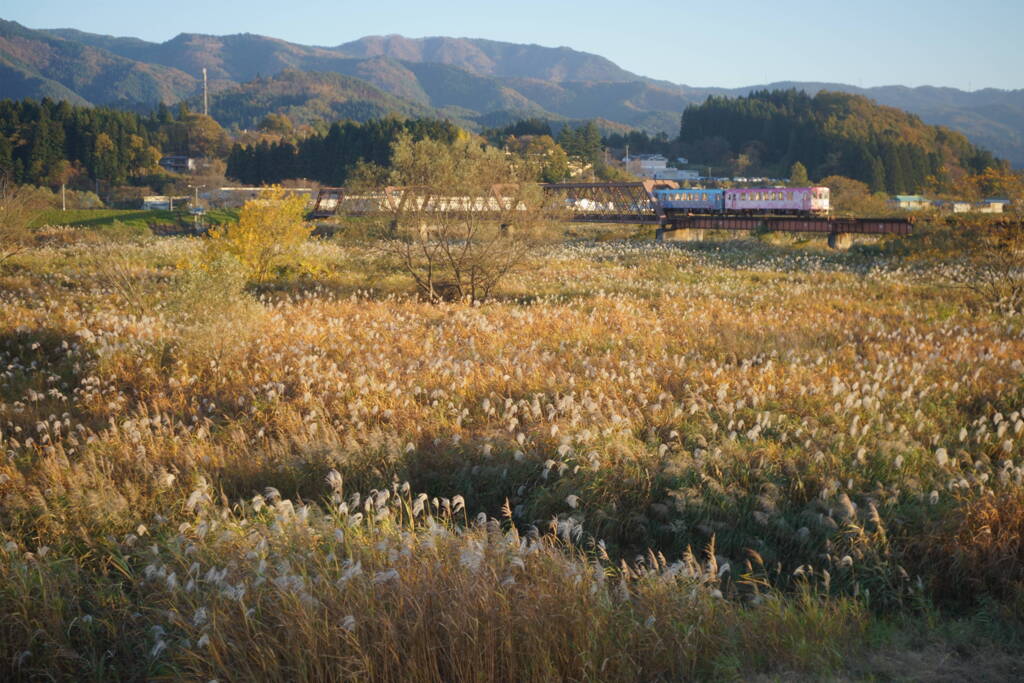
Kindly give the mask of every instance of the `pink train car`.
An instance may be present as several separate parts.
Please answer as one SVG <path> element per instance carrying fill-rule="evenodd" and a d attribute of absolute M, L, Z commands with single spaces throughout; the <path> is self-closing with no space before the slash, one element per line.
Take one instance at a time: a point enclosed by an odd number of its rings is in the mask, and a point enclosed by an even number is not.
<path fill-rule="evenodd" d="M 828 215 L 830 207 L 829 187 L 806 187 L 790 188 L 766 187 L 764 188 L 734 188 L 725 191 L 724 208 L 725 213 L 782 214 L 797 214 Z"/>

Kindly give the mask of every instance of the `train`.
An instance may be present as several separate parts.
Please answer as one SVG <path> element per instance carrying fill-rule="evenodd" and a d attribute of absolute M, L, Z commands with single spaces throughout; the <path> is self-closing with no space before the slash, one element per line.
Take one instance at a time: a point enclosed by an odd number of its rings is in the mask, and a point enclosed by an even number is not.
<path fill-rule="evenodd" d="M 654 190 L 655 197 L 666 214 L 681 214 L 704 215 L 711 214 L 740 215 L 777 215 L 828 216 L 830 211 L 829 188 L 816 186 L 804 187 L 762 187 L 718 189 L 683 188 Z"/>

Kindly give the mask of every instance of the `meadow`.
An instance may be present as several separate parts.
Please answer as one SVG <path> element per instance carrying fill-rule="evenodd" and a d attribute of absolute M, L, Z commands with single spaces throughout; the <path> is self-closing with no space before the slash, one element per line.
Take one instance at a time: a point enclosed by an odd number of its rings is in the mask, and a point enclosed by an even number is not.
<path fill-rule="evenodd" d="M 323 239 L 304 246 L 303 267 L 255 288 L 228 262 L 201 268 L 202 239 L 46 227 L 34 247 L 11 258 L 0 277 L 0 669 L 4 679 L 370 680 L 435 681 L 763 679 L 1007 679 L 1024 672 L 1024 319 L 992 307 L 946 275 L 957 263 L 909 258 L 875 244 L 836 254 L 815 243 L 749 238 L 676 245 L 581 234 L 541 248 L 485 302 L 427 303 L 366 244 Z"/>

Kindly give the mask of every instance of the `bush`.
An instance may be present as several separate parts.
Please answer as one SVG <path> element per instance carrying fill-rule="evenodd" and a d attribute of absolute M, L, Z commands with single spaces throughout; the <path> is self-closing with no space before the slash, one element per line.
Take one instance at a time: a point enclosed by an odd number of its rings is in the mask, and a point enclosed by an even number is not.
<path fill-rule="evenodd" d="M 234 256 L 244 266 L 251 281 L 262 284 L 278 269 L 297 265 L 299 247 L 311 235 L 311 227 L 304 220 L 306 200 L 302 195 L 289 193 L 281 187 L 273 187 L 263 197 L 245 202 L 237 222 L 214 228 L 210 232 L 211 241 L 207 261 L 212 262 L 226 253 Z"/>
<path fill-rule="evenodd" d="M 41 207 L 29 188 L 25 186 L 15 186 L 6 176 L 0 175 L 0 264 L 29 247 L 31 243 L 31 233 L 28 227 L 31 218 Z"/>
<path fill-rule="evenodd" d="M 907 555 L 916 565 L 921 574 L 929 578 L 932 595 L 941 600 L 970 603 L 988 596 L 1005 601 L 1017 600 L 1024 605 L 1024 493 L 1018 488 L 962 502 L 956 513 L 943 517 L 932 530 L 911 540 Z"/>

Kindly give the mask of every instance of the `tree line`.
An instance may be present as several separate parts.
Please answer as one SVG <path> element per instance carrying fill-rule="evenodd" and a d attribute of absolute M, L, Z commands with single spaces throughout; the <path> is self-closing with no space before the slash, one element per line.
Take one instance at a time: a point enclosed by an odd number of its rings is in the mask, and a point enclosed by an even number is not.
<path fill-rule="evenodd" d="M 276 183 L 292 178 L 307 178 L 327 185 L 342 186 L 360 165 L 372 165 L 382 168 L 390 167 L 393 143 L 405 133 L 414 140 L 431 139 L 451 144 L 459 138 L 460 129 L 450 122 L 430 119 L 399 120 L 393 116 L 360 123 L 350 121 L 332 124 L 326 134 L 314 134 L 300 140 L 263 141 L 254 145 L 234 145 L 228 155 L 226 175 L 244 183 L 254 185 Z"/>

